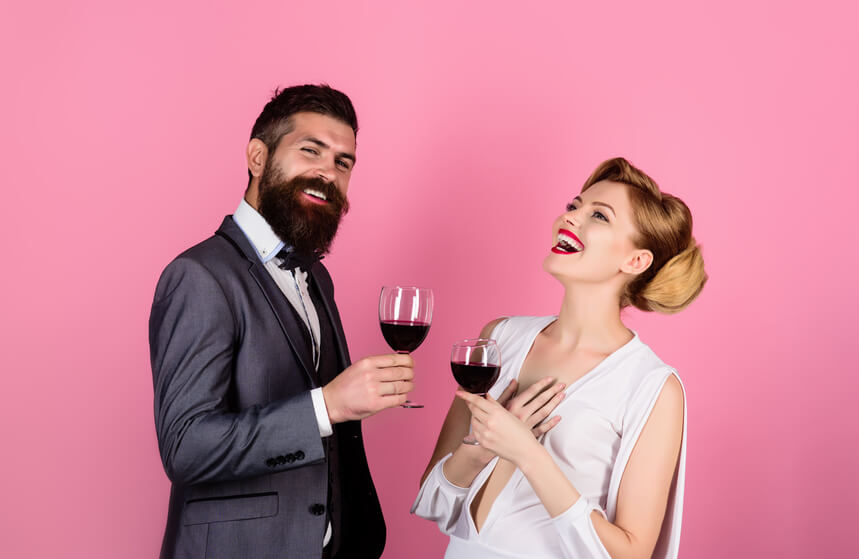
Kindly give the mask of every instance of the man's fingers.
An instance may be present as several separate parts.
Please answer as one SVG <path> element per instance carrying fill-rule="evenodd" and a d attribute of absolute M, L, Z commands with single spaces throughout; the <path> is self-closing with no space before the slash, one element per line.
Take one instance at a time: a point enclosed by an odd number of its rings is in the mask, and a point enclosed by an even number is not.
<path fill-rule="evenodd" d="M 376 378 L 374 379 L 380 382 L 389 382 L 403 380 L 411 381 L 414 377 L 414 370 L 407 367 L 400 366 L 396 367 L 378 368 L 373 373 Z"/>
<path fill-rule="evenodd" d="M 414 382 L 407 380 L 396 380 L 388 382 L 381 382 L 376 385 L 376 393 L 380 396 L 384 397 L 391 396 L 395 396 L 407 394 L 414 389 Z"/>
<path fill-rule="evenodd" d="M 410 354 L 384 354 L 365 358 L 373 367 L 378 368 L 404 367 L 413 368 L 414 366 L 414 361 Z"/>

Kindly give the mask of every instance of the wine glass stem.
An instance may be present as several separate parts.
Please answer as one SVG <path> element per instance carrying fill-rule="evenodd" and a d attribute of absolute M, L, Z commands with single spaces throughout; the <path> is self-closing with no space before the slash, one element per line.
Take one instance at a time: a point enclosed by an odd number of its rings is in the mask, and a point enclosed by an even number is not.
<path fill-rule="evenodd" d="M 403 408 L 411 409 L 414 408 L 423 408 L 424 406 L 423 404 L 417 403 L 407 399 L 404 404 L 399 405 Z M 411 354 L 407 351 L 399 351 L 399 350 L 395 352 L 401 354 Z"/>

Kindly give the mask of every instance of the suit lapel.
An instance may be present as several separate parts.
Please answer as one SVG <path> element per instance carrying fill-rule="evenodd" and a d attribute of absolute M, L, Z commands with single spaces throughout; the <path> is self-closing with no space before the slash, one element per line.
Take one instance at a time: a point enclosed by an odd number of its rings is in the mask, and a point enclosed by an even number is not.
<path fill-rule="evenodd" d="M 231 242 L 248 262 L 248 270 L 259 287 L 262 294 L 270 306 L 288 342 L 311 386 L 317 386 L 315 371 L 310 346 L 307 341 L 304 323 L 282 292 L 257 256 L 244 234 L 235 223 L 231 216 L 227 216 L 219 229 L 216 233 Z"/>
<path fill-rule="evenodd" d="M 317 268 L 322 266 L 318 263 L 313 266 L 308 274 L 309 278 L 313 283 L 324 310 L 334 331 L 334 336 L 337 346 L 337 353 L 341 371 L 346 368 L 351 364 L 347 345 L 341 321 L 332 296 L 326 289 L 323 289 L 321 283 L 316 276 L 320 273 Z"/>

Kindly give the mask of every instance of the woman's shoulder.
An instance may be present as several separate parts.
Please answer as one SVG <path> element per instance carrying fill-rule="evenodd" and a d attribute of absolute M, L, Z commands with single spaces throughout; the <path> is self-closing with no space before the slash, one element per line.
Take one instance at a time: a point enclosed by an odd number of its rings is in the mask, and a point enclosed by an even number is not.
<path fill-rule="evenodd" d="M 638 371 L 639 375 L 656 376 L 666 377 L 673 374 L 677 374 L 676 369 L 662 360 L 652 348 L 641 340 L 636 332 L 634 339 L 630 342 L 631 348 L 627 365 L 632 368 Z"/>
<path fill-rule="evenodd" d="M 551 322 L 557 319 L 557 316 L 552 315 L 548 316 L 536 316 L 517 315 L 513 316 L 505 316 L 495 319 L 488 323 L 484 329 L 485 334 L 495 333 L 501 331 L 511 331 L 520 332 L 535 329 L 539 331 Z"/>
<path fill-rule="evenodd" d="M 646 344 L 640 340 L 637 334 L 614 365 L 612 373 L 616 387 L 625 394 L 627 399 L 652 398 L 667 383 L 674 385 L 682 391 L 682 382 L 675 368 L 665 362 Z"/>

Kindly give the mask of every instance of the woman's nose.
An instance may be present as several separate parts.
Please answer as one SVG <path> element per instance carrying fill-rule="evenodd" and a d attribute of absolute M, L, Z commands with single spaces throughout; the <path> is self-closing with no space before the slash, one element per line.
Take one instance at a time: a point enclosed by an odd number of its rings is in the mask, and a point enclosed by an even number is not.
<path fill-rule="evenodd" d="M 579 216 L 578 211 L 574 209 L 569 211 L 565 213 L 563 218 L 565 222 L 572 226 L 579 226 Z"/>

